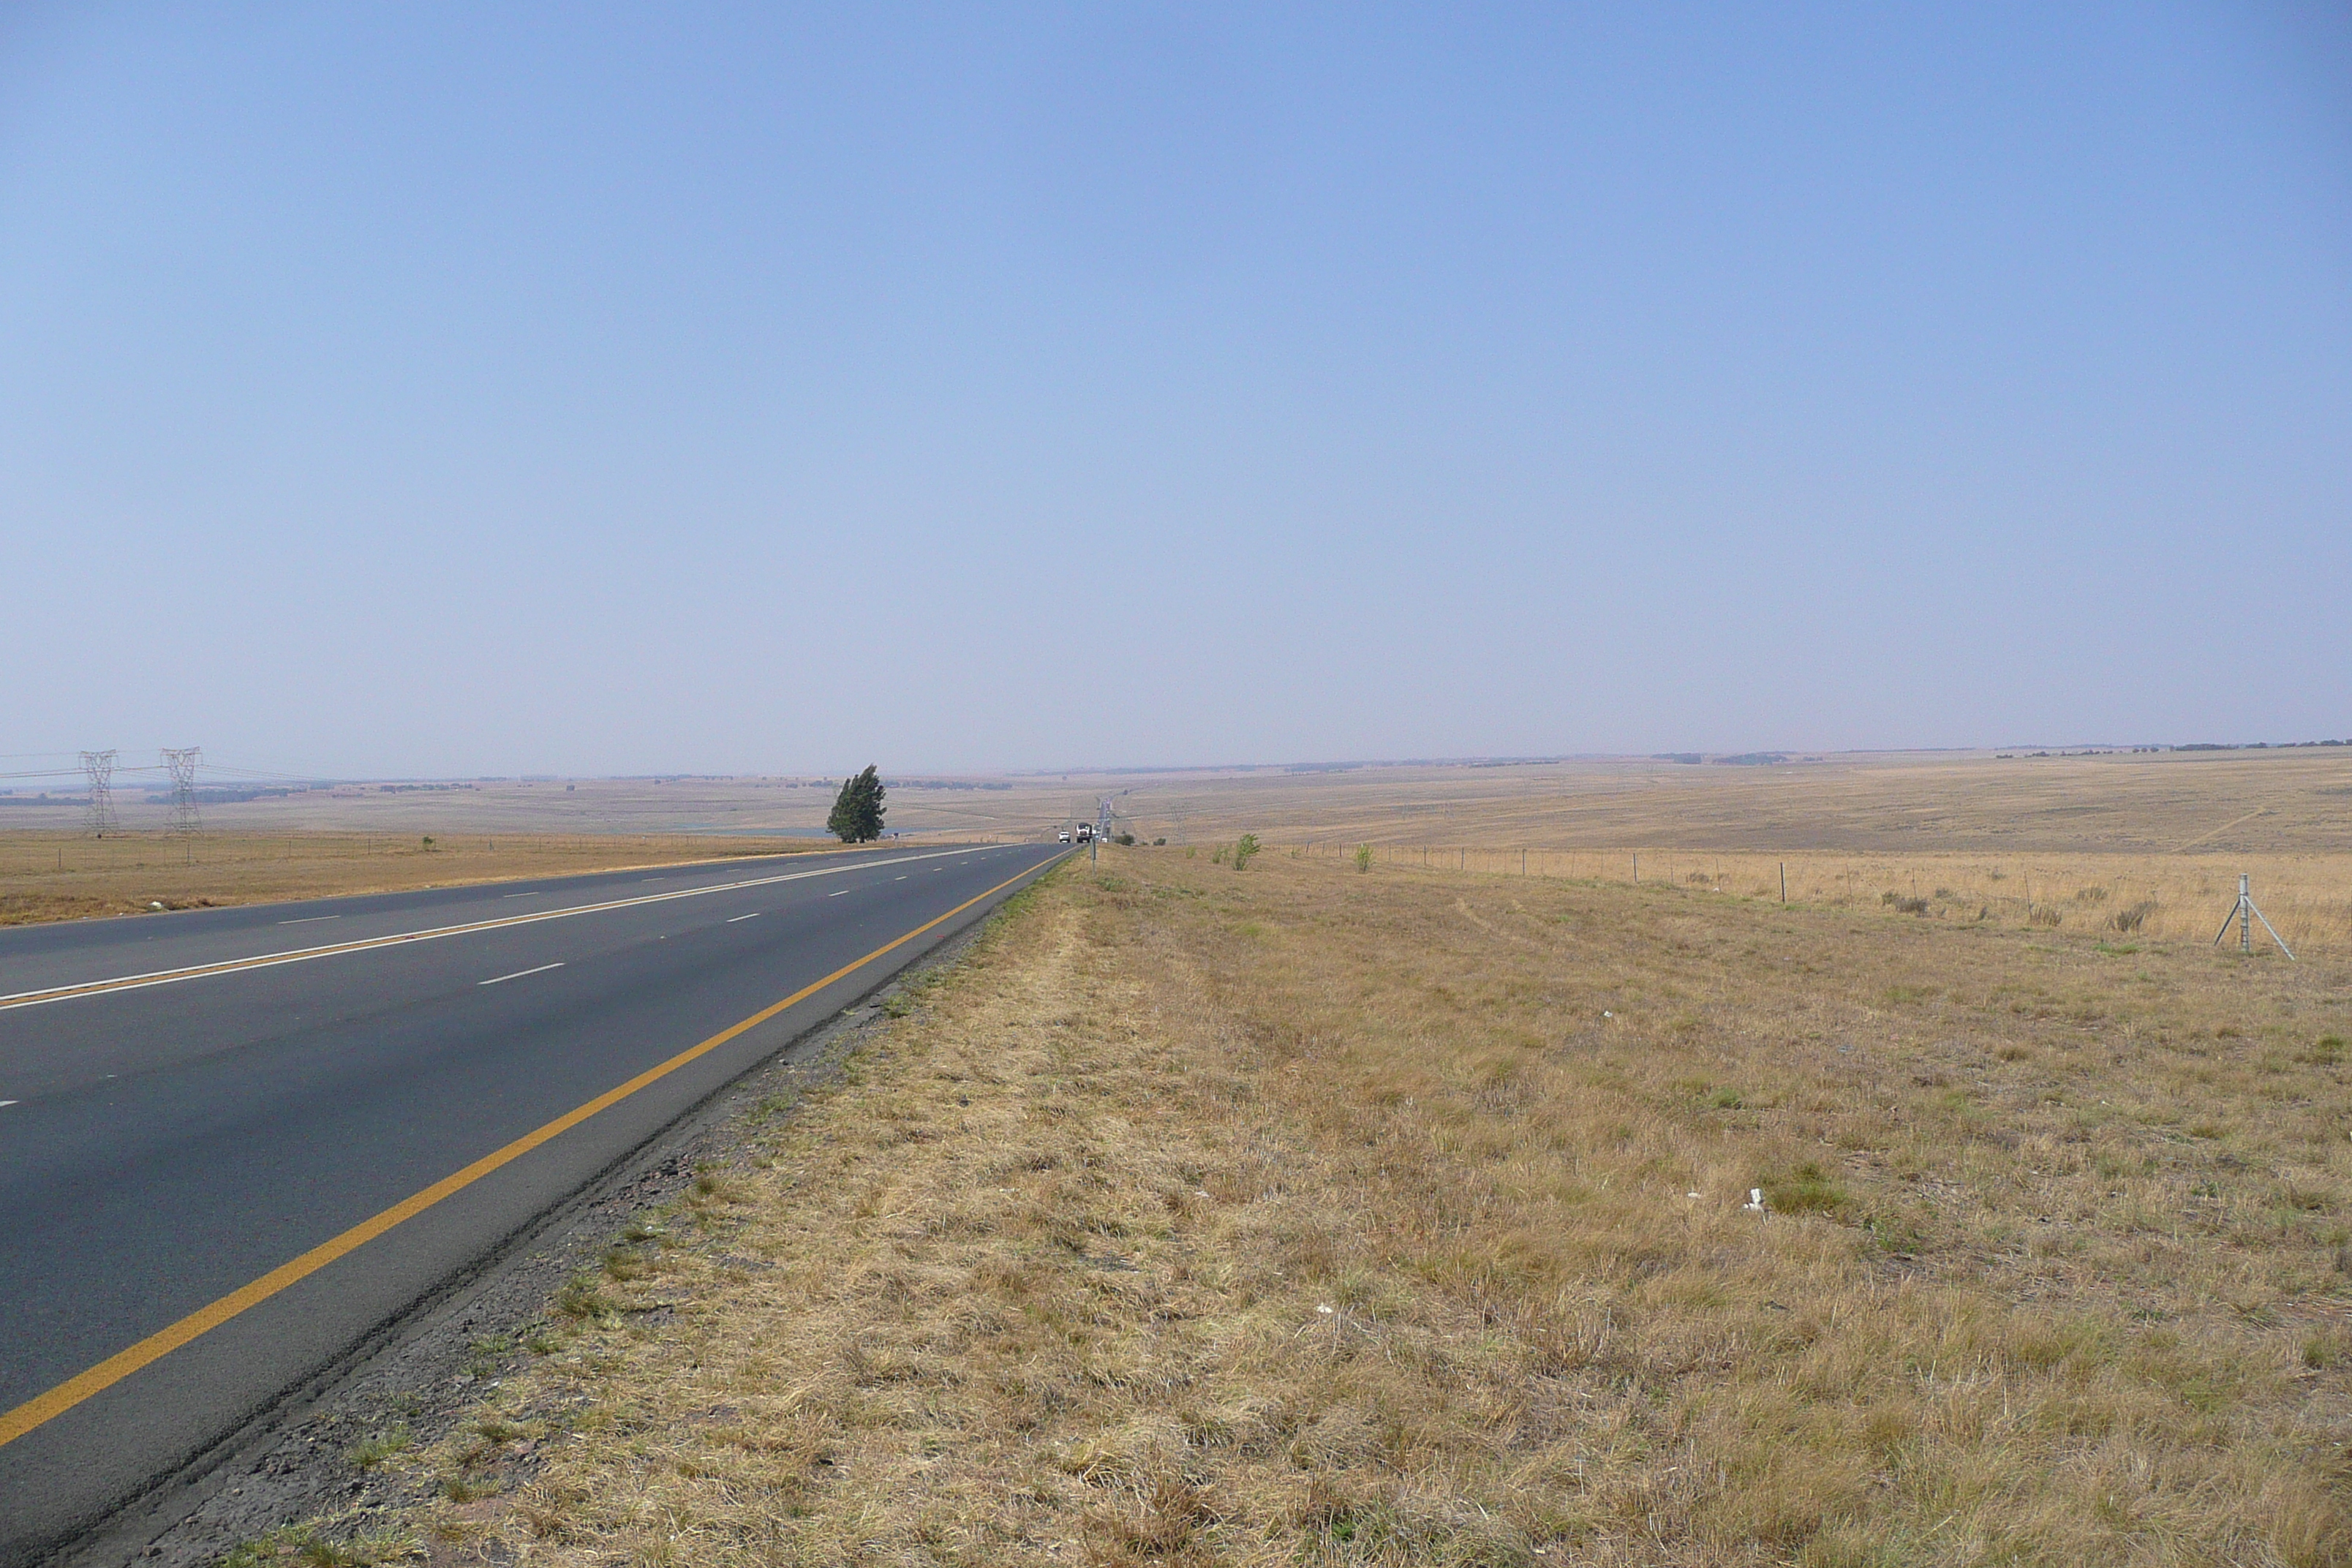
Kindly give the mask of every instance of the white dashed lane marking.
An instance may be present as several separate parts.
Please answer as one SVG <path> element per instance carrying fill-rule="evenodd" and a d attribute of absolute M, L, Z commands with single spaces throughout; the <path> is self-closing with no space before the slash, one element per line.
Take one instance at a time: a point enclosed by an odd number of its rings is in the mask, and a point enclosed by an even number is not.
<path fill-rule="evenodd" d="M 379 952 L 415 942 L 457 937 L 520 925 L 599 913 L 814 878 L 842 875 L 955 853 L 937 851 L 877 861 L 869 861 L 635 896 L 576 906 L 395 933 L 359 941 L 268 953 L 178 969 L 142 973 L 0 996 L 0 1011 L 72 999 L 365 952 Z"/>
<path fill-rule="evenodd" d="M 477 985 L 489 985 L 545 972 L 565 966 L 561 961 L 478 982 Z"/>

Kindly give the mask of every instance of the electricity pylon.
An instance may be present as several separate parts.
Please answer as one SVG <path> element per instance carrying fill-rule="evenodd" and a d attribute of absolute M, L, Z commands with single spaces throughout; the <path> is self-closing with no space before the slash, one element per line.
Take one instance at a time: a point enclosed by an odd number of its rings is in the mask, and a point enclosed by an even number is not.
<path fill-rule="evenodd" d="M 192 836 L 200 832 L 200 819 L 194 792 L 195 774 L 201 762 L 201 747 L 160 749 L 159 754 L 172 782 L 171 813 L 168 831 L 174 835 Z"/>
<path fill-rule="evenodd" d="M 109 833 L 119 831 L 110 792 L 110 777 L 116 763 L 117 751 L 110 749 L 100 752 L 84 751 L 79 753 L 80 764 L 89 780 L 89 795 L 85 819 L 86 832 L 91 837 L 102 838 Z"/>

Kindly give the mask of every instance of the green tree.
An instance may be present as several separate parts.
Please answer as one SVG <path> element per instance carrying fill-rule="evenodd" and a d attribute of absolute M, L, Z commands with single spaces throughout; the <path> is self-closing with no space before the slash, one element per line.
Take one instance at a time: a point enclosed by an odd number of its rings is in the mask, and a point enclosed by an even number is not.
<path fill-rule="evenodd" d="M 828 817 L 826 827 L 846 844 L 877 840 L 883 833 L 886 789 L 875 765 L 868 764 L 862 773 L 845 780 Z"/>

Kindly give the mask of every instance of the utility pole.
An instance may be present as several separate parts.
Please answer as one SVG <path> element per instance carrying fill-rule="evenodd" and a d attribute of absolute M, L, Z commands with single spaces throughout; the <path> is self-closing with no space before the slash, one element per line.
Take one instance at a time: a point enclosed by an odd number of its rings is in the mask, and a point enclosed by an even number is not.
<path fill-rule="evenodd" d="M 200 819 L 194 792 L 195 774 L 201 762 L 201 748 L 160 749 L 159 755 L 173 784 L 169 831 L 175 836 L 193 836 L 200 832 Z"/>
<path fill-rule="evenodd" d="M 2260 921 L 2263 928 L 2290 961 L 2294 961 L 2294 955 L 2252 900 L 2250 891 L 2250 876 L 2242 874 L 2237 903 L 2224 921 L 2213 944 L 2218 947 L 2228 932 L 2233 920 L 2239 926 L 2242 953 L 2251 955 L 2253 950 L 2251 936 L 2252 921 Z"/>
<path fill-rule="evenodd" d="M 84 751 L 79 753 L 80 763 L 89 782 L 89 796 L 85 820 L 86 831 L 93 837 L 103 838 L 108 833 L 120 831 L 110 794 L 110 776 L 115 766 L 117 751 L 110 749 L 100 752 Z"/>

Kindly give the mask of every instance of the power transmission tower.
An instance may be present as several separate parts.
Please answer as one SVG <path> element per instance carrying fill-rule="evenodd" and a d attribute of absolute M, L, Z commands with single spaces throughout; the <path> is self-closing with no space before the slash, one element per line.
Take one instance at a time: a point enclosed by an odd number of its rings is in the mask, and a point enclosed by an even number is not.
<path fill-rule="evenodd" d="M 118 754 L 114 749 L 100 752 L 84 751 L 79 753 L 81 766 L 89 780 L 89 795 L 85 821 L 86 832 L 92 837 L 101 838 L 110 832 L 120 831 L 110 793 L 110 778 Z"/>
<path fill-rule="evenodd" d="M 200 832 L 200 820 L 194 791 L 196 772 L 201 763 L 201 747 L 160 749 L 159 754 L 173 784 L 168 831 L 174 835 L 192 836 Z"/>
<path fill-rule="evenodd" d="M 2241 952 L 2250 955 L 2253 950 L 2251 936 L 2252 921 L 2259 921 L 2281 951 L 2293 962 L 2294 955 L 2252 900 L 2250 891 L 2250 877 L 2242 873 L 2237 903 L 2223 921 L 2213 945 L 2218 946 L 2226 936 L 2233 921 L 2240 926 Z"/>

